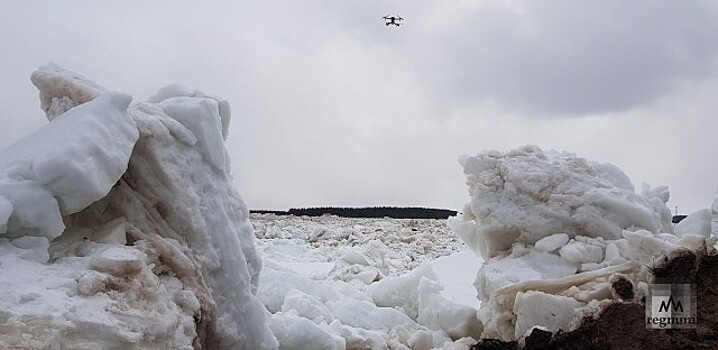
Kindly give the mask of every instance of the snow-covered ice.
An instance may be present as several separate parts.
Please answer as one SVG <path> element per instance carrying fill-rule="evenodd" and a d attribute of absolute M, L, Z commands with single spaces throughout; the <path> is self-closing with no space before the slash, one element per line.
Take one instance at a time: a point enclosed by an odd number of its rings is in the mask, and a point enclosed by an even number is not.
<path fill-rule="evenodd" d="M 551 252 L 564 246 L 569 242 L 570 238 L 567 234 L 563 233 L 557 233 L 552 235 L 545 237 L 539 240 L 535 244 L 535 248 L 542 251 L 547 252 Z"/>
<path fill-rule="evenodd" d="M 587 160 L 566 152 L 544 151 L 532 145 L 505 152 L 492 151 L 483 152 L 476 156 L 460 158 L 469 188 L 470 200 L 461 216 L 449 220 L 450 227 L 477 253 L 487 259 L 478 272 L 475 285 L 481 303 L 478 315 L 483 327 L 482 337 L 506 340 L 522 340 L 534 326 L 551 331 L 568 331 L 580 324 L 581 318 L 596 311 L 596 303 L 618 299 L 611 282 L 620 276 L 630 281 L 637 291 L 635 298 L 645 295 L 645 286 L 652 281 L 651 267 L 658 261 L 680 250 L 701 251 L 715 244 L 715 238 L 710 238 L 711 212 L 707 209 L 696 212 L 674 227 L 666 203 L 669 198 L 668 188 L 643 186 L 641 194 L 635 193 L 634 186 L 623 172 L 615 166 Z"/>
<path fill-rule="evenodd" d="M 527 146 L 504 153 L 493 151 L 461 159 L 471 198 L 469 205 L 464 211 L 464 223 L 476 222 L 473 226 L 465 225 L 455 231 L 487 260 L 499 252 L 509 249 L 514 242 L 533 244 L 544 237 L 558 233 L 565 233 L 572 237 L 576 235 L 620 239 L 624 229 L 642 228 L 655 233 L 672 232 L 670 211 L 664 204 L 668 200 L 666 188 L 644 189 L 643 195 L 636 194 L 628 177 L 617 167 L 587 160 L 568 153 L 544 151 L 534 146 Z"/>
<path fill-rule="evenodd" d="M 33 73 L 31 79 L 40 91 L 41 106 L 51 123 L 0 153 L 0 277 L 4 282 L 0 296 L 1 348 L 71 348 L 75 349 L 120 348 L 134 349 L 171 348 L 276 348 L 278 344 L 266 321 L 266 309 L 255 295 L 261 264 L 255 246 L 247 208 L 232 187 L 228 158 L 222 142 L 226 136 L 231 109 L 226 101 L 174 86 L 162 90 L 149 101 L 130 104 L 131 96 L 111 92 L 82 76 L 51 64 Z M 44 237 L 53 241 L 47 247 L 25 237 Z"/>
<path fill-rule="evenodd" d="M 320 329 L 343 338 L 347 349 L 430 349 L 434 348 L 467 349 L 472 343 L 468 337 L 479 338 L 481 326 L 476 315 L 479 303 L 472 285 L 482 260 L 470 251 L 449 231 L 445 220 L 355 219 L 332 216 L 312 217 L 278 216 L 271 214 L 252 214 L 250 218 L 258 238 L 258 248 L 265 260 L 260 279 L 258 295 L 272 315 L 272 327 L 280 332 L 279 339 L 282 348 L 301 349 L 300 345 L 290 345 L 289 339 L 303 339 L 304 345 L 311 342 L 317 348 L 342 348 Z M 283 327 L 279 321 L 285 319 L 293 325 Z M 315 340 L 308 339 L 305 334 L 314 334 Z M 318 326 L 308 326 L 307 320 L 314 322 Z M 300 324 L 306 324 L 308 329 L 301 329 Z"/>
<path fill-rule="evenodd" d="M 675 231 L 676 235 L 681 236 L 686 234 L 690 234 L 704 236 L 709 236 L 711 233 L 711 209 L 705 208 L 697 211 L 691 214 L 679 223 L 675 225 Z"/>
<path fill-rule="evenodd" d="M 114 93 L 108 93 L 70 111 L 57 118 L 44 128 L 12 145 L 0 153 L 0 178 L 0 206 L 0 225 L 6 227 L 0 234 L 10 237 L 29 235 L 54 238 L 61 234 L 64 227 L 61 216 L 77 212 L 106 195 L 126 169 L 134 145 L 138 138 L 138 132 L 133 120 L 127 116 L 126 110 L 130 102 L 130 96 Z M 7 215 L 11 208 L 13 214 Z"/>

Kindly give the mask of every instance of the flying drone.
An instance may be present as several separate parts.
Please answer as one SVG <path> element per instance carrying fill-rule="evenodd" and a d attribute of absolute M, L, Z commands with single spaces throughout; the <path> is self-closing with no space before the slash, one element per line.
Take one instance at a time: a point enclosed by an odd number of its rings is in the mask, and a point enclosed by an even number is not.
<path fill-rule="evenodd" d="M 397 27 L 401 25 L 401 23 L 398 23 L 404 19 L 399 16 L 392 16 L 386 15 L 388 16 L 381 17 L 386 21 L 385 25 L 387 26 L 392 25 L 397 26 Z"/>

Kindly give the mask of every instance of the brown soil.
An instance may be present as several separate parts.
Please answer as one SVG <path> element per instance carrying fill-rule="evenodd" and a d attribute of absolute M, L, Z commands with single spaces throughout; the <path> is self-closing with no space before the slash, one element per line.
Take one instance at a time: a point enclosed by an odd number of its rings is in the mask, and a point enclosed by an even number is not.
<path fill-rule="evenodd" d="M 620 277 L 612 284 L 612 288 L 620 299 L 626 301 L 630 301 L 634 299 L 635 294 L 633 285 L 628 279 L 624 277 Z"/>
<path fill-rule="evenodd" d="M 647 329 L 644 302 L 616 302 L 603 309 L 596 319 L 588 319 L 576 330 L 569 332 L 560 332 L 553 334 L 543 331 L 534 331 L 526 340 L 524 349 L 531 350 L 640 350 L 644 349 L 659 350 L 718 349 L 718 255 L 714 253 L 697 255 L 689 252 L 682 252 L 663 265 L 654 269 L 656 283 L 691 283 L 697 285 L 697 297 L 698 325 L 696 329 Z M 485 340 L 471 348 L 483 350 L 500 350 L 519 349 L 517 342 L 502 342 L 494 340 Z M 619 278 L 613 286 L 622 299 L 630 300 L 629 296 L 634 292 L 628 289 L 629 281 L 622 282 Z"/>

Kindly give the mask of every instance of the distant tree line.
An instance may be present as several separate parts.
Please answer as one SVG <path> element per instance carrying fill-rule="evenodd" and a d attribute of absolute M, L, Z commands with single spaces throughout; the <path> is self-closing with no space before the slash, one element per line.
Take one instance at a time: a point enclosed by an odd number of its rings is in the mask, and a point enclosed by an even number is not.
<path fill-rule="evenodd" d="M 411 207 L 384 207 L 367 207 L 361 208 L 339 207 L 292 208 L 287 211 L 265 210 L 250 210 L 250 213 L 283 215 L 306 216 L 316 217 L 326 214 L 352 218 L 380 218 L 387 217 L 401 219 L 445 219 L 451 216 L 455 216 L 457 212 L 452 210 L 431 208 Z M 678 223 L 687 217 L 686 215 L 674 215 L 671 220 L 674 224 Z"/>
<path fill-rule="evenodd" d="M 445 219 L 451 216 L 455 216 L 457 212 L 452 210 L 431 208 L 411 207 L 384 207 L 367 207 L 359 208 L 337 207 L 292 208 L 287 211 L 259 210 L 250 210 L 251 213 L 283 215 L 306 216 L 315 217 L 327 214 L 351 218 L 380 218 L 387 217 L 399 219 Z"/>

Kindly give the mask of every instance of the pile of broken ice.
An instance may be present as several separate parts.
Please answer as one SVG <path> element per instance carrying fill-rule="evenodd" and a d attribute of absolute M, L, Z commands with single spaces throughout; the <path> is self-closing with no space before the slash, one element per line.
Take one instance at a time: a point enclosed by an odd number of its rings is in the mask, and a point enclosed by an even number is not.
<path fill-rule="evenodd" d="M 31 79 L 40 92 L 41 105 L 51 123 L 0 153 L 0 285 L 0 349 L 110 349 L 277 348 L 277 342 L 264 319 L 266 311 L 256 295 L 260 262 L 248 218 L 248 210 L 231 185 L 228 159 L 223 143 L 230 116 L 228 102 L 175 86 L 164 88 L 145 102 L 132 103 L 129 95 L 110 92 L 83 77 L 51 64 L 33 73 Z"/>
<path fill-rule="evenodd" d="M 636 194 L 628 177 L 615 166 L 586 160 L 572 154 L 541 150 L 534 146 L 527 146 L 504 153 L 493 151 L 461 159 L 471 198 L 460 217 L 450 219 L 449 225 L 474 251 L 486 260 L 474 282 L 481 302 L 479 318 L 483 325 L 482 339 L 522 340 L 535 326 L 554 332 L 559 330 L 568 331 L 579 325 L 582 317 L 593 314 L 604 304 L 621 298 L 612 287 L 612 282 L 620 277 L 631 281 L 635 291 L 632 301 L 639 300 L 646 295 L 651 278 L 650 269 L 655 263 L 681 249 L 699 251 L 714 244 L 711 234 L 711 209 L 700 210 L 673 227 L 670 212 L 665 204 L 670 196 L 666 187 L 651 188 L 645 185 L 641 194 Z M 712 215 L 715 219 L 717 207 L 714 202 Z"/>

